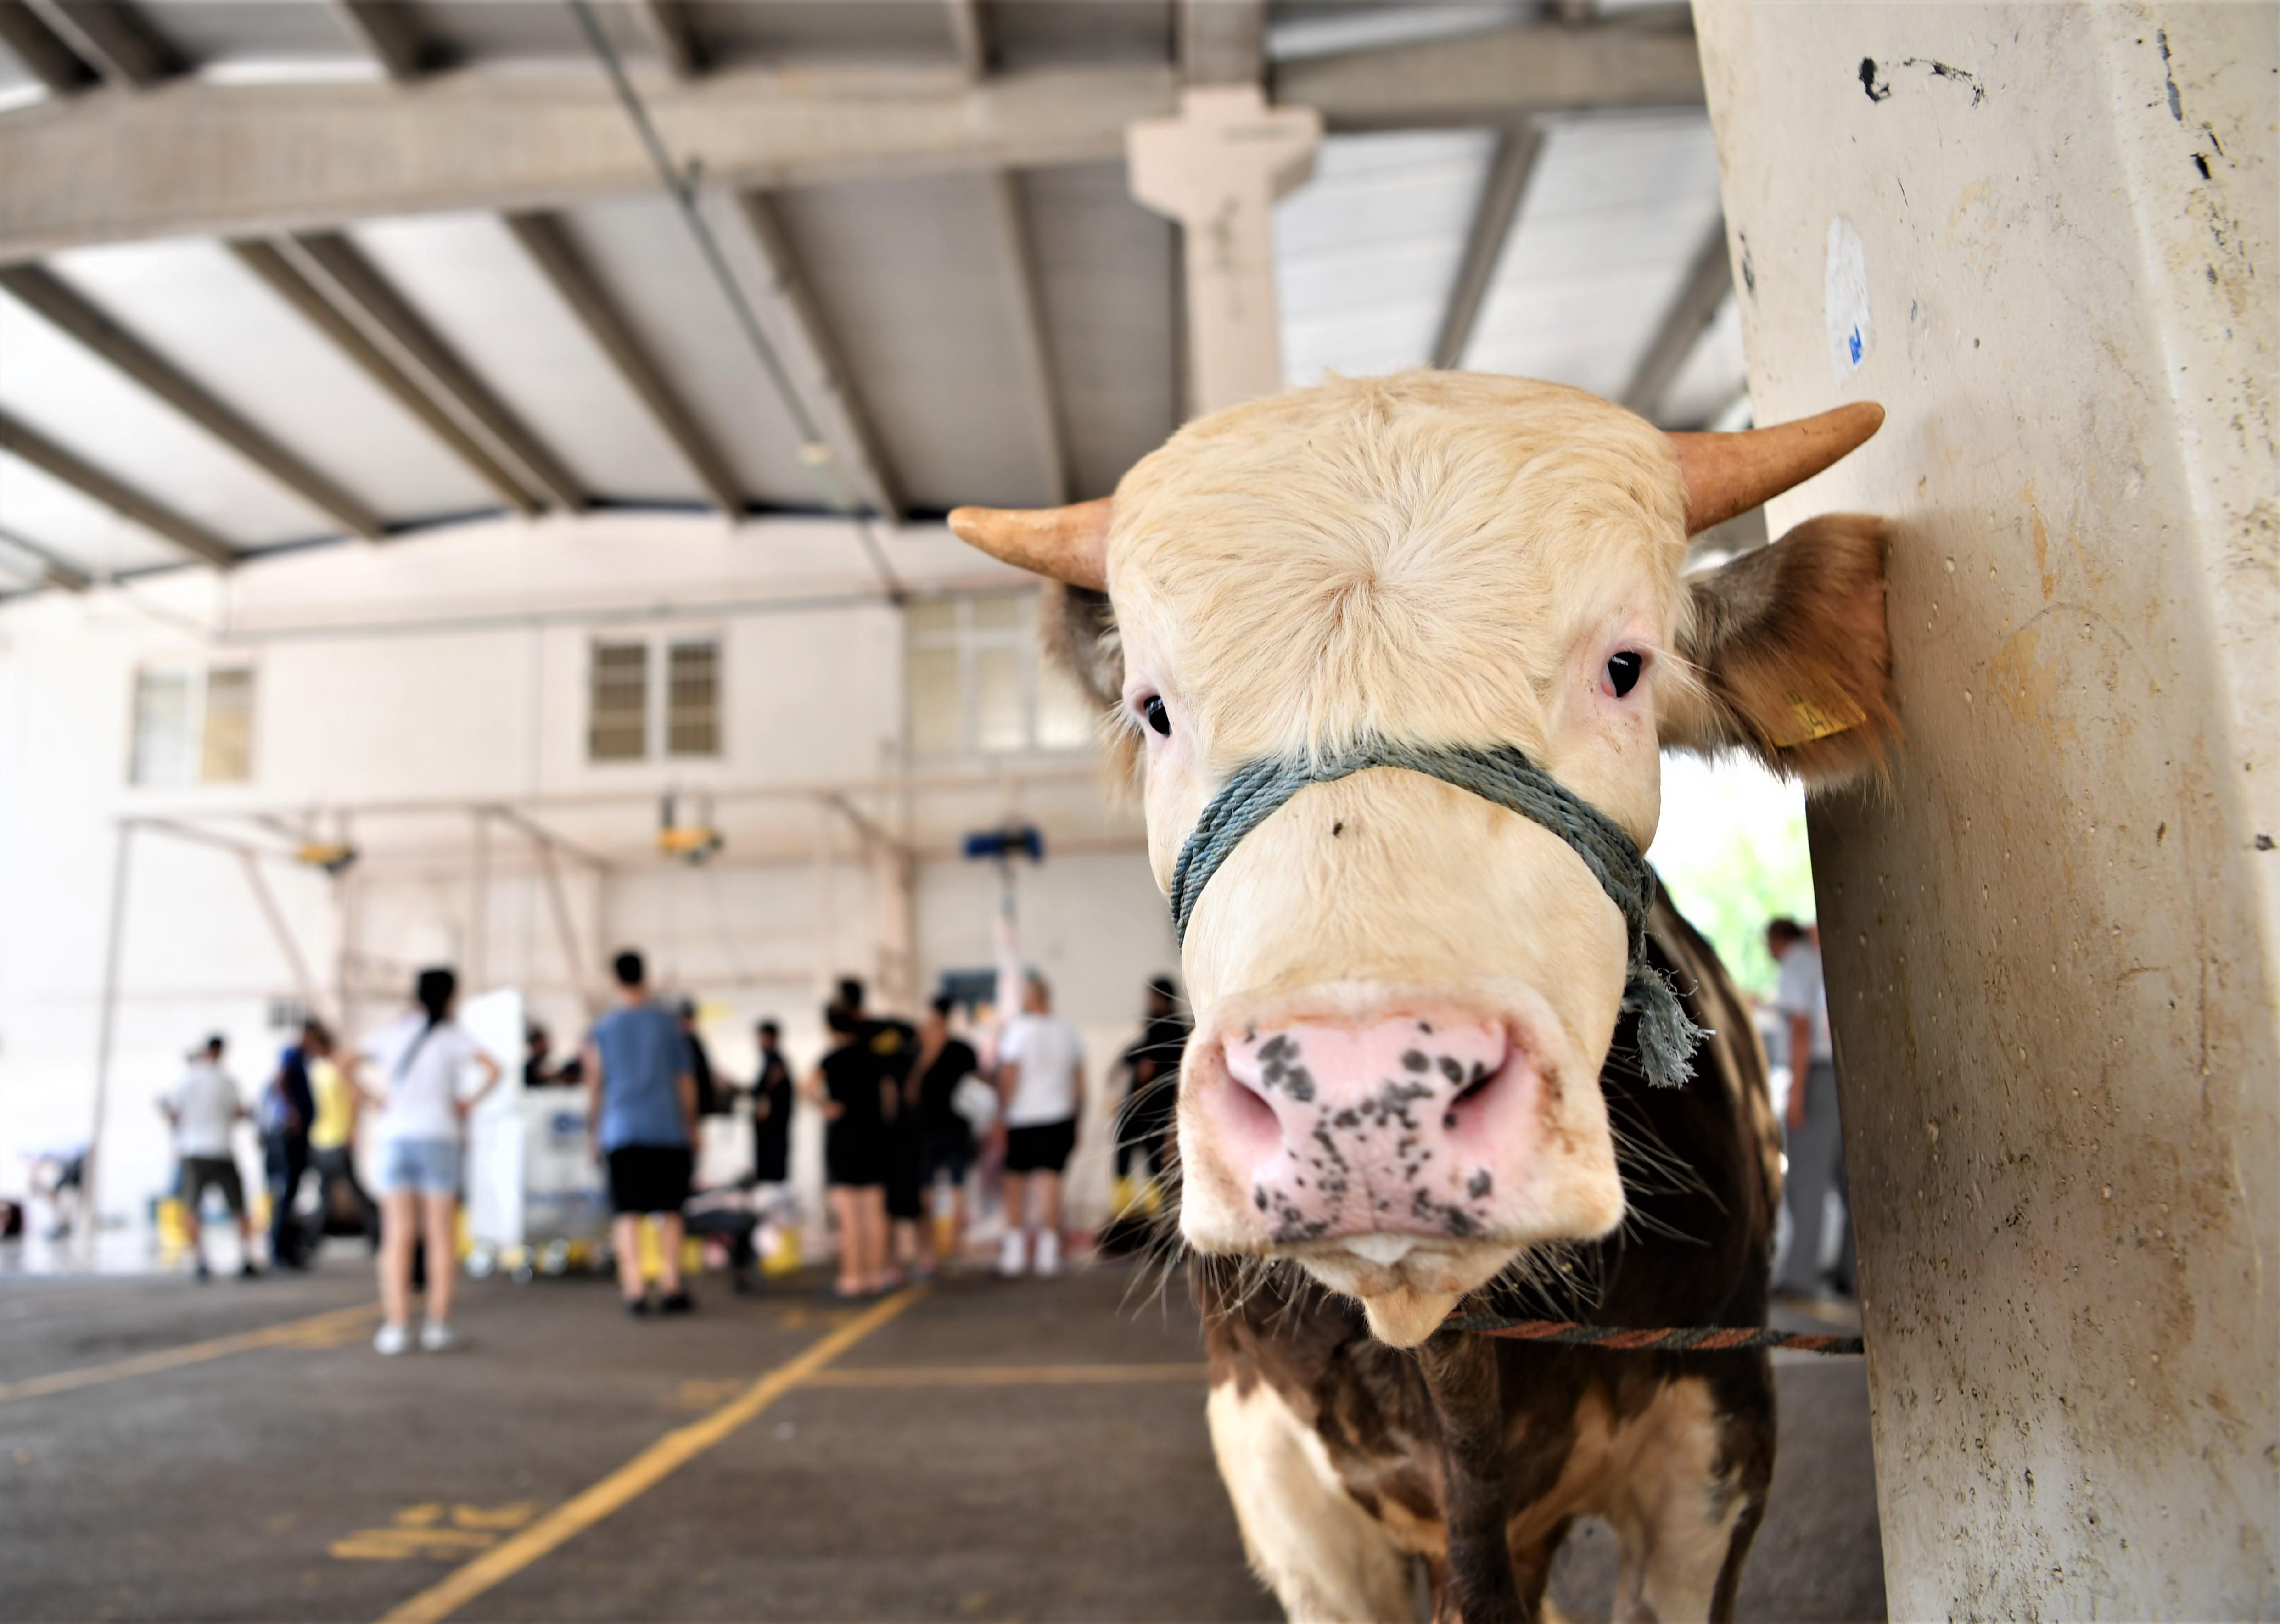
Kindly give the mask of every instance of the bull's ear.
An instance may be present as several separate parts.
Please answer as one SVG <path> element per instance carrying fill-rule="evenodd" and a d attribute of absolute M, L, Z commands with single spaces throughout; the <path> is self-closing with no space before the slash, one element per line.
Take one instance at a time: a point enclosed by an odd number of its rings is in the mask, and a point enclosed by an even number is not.
<path fill-rule="evenodd" d="M 1691 581 L 1691 625 L 1678 646 L 1697 681 L 1668 683 L 1657 697 L 1661 743 L 1707 754 L 1742 749 L 1774 769 L 1820 787 L 1841 783 L 1880 770 L 1898 730 L 1891 694 L 1884 587 L 1885 531 L 1882 520 L 1865 515 L 1833 513 L 1801 524 L 1773 545 L 1748 552 Z"/>
<path fill-rule="evenodd" d="M 1109 597 L 1104 592 L 1049 581 L 1041 593 L 1038 626 L 1044 653 L 1054 665 L 1073 678 L 1102 711 L 1113 711 L 1121 702 L 1124 669 L 1121 639 Z"/>

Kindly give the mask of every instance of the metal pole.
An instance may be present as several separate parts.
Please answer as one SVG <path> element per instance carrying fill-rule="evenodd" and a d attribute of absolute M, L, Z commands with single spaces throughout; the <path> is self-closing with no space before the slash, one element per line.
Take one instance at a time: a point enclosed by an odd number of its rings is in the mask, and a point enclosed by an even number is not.
<path fill-rule="evenodd" d="M 489 822 L 487 810 L 478 806 L 474 812 L 469 921 L 466 942 L 466 984 L 471 993 L 482 988 L 487 968 L 489 877 Z"/>
<path fill-rule="evenodd" d="M 82 1210 L 76 1245 L 82 1263 L 92 1262 L 95 1232 L 100 1219 L 99 1184 L 99 1153 L 107 1107 L 110 1074 L 115 1045 L 115 1023 L 127 902 L 134 823 L 123 820 L 117 827 L 111 910 L 100 1007 L 94 1106 L 89 1141 L 83 1167 Z"/>
<path fill-rule="evenodd" d="M 295 979 L 297 990 L 306 1010 L 313 1015 L 319 1008 L 315 980 L 266 881 L 259 871 L 257 859 L 250 852 L 240 851 L 240 859 L 249 883 Z"/>

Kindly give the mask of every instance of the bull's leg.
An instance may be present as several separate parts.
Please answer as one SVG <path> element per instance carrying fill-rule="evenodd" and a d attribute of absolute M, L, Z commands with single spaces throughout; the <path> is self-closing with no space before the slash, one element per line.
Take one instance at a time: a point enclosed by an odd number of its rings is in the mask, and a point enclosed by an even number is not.
<path fill-rule="evenodd" d="M 1677 1624 L 1696 1620 L 1732 1620 L 1742 1564 L 1761 1517 L 1774 1454 L 1774 1400 L 1769 1365 L 1763 1355 L 1744 1355 L 1712 1381 L 1692 1376 L 1673 1382 L 1655 1405 L 1655 1439 L 1638 1451 L 1639 1469 L 1624 1486 L 1621 1509 L 1614 1516 L 1620 1551 L 1615 1620 Z"/>
<path fill-rule="evenodd" d="M 1533 1616 L 1521 1597 L 1506 1533 L 1513 1500 L 1500 1374 L 1494 1343 L 1470 1333 L 1444 1331 L 1431 1337 L 1419 1348 L 1419 1362 L 1441 1427 L 1444 1467 L 1444 1516 L 1447 1532 L 1449 1589 L 1466 1624 L 1505 1624 Z"/>
<path fill-rule="evenodd" d="M 1229 1381 L 1213 1388 L 1207 1405 L 1207 1420 L 1221 1474 L 1229 1493 L 1252 1568 L 1270 1588 L 1293 1623 L 1406 1620 L 1412 1615 L 1409 1559 L 1396 1548 L 1386 1528 L 1345 1493 L 1316 1433 L 1303 1424 L 1269 1384 L 1256 1382 L 1246 1394 Z"/>

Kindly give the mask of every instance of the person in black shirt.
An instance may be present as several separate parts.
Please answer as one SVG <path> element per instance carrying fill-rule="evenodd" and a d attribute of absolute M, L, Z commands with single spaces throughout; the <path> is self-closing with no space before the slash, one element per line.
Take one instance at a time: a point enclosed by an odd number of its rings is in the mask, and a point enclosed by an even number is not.
<path fill-rule="evenodd" d="M 757 1028 L 759 1052 L 758 1074 L 752 1087 L 755 1182 L 764 1184 L 786 1182 L 789 1178 L 789 1141 L 793 1100 L 793 1087 L 790 1069 L 778 1046 L 780 1033 L 776 1021 L 764 1020 Z"/>
<path fill-rule="evenodd" d="M 951 1189 L 951 1217 L 945 1235 L 928 1234 L 929 1264 L 937 1267 L 963 1255 L 965 1216 L 965 1183 L 975 1148 L 972 1127 L 952 1104 L 957 1084 L 979 1070 L 979 1058 L 971 1045 L 949 1035 L 948 1020 L 953 1000 L 943 996 L 935 999 L 920 1033 L 911 1097 L 914 1100 L 920 1151 L 920 1181 L 921 1196 L 946 1174 Z"/>
<path fill-rule="evenodd" d="M 836 1289 L 843 1298 L 866 1295 L 885 1288 L 886 1215 L 884 1199 L 888 1158 L 888 1124 L 892 1090 L 868 1047 L 861 1040 L 857 1012 L 836 1002 L 825 1009 L 825 1025 L 839 1041 L 809 1077 L 806 1091 L 826 1117 L 825 1161 L 829 1197 L 840 1233 L 840 1264 Z"/>
<path fill-rule="evenodd" d="M 885 1121 L 884 1209 L 891 1228 L 887 1258 L 905 1267 L 917 1268 L 920 1256 L 920 1228 L 923 1212 L 920 1148 L 914 1091 L 917 1032 L 909 1023 L 890 1018 L 870 1019 L 865 1012 L 866 992 L 861 980 L 850 977 L 840 981 L 837 1003 L 854 1016 L 856 1040 L 872 1058 L 887 1097 Z M 901 1283 L 899 1271 L 890 1269 L 880 1276 L 879 1289 Z"/>
<path fill-rule="evenodd" d="M 307 1063 L 322 1041 L 322 1028 L 313 1020 L 304 1022 L 300 1041 L 282 1051 L 263 1115 L 265 1165 L 271 1198 L 270 1250 L 272 1266 L 297 1270 L 306 1267 L 310 1243 L 297 1209 L 297 1194 L 311 1161 L 309 1134 L 316 1112 Z"/>
<path fill-rule="evenodd" d="M 1150 982 L 1144 1030 L 1125 1051 L 1122 1058 L 1130 1074 L 1130 1087 L 1120 1114 L 1114 1156 L 1114 1174 L 1121 1181 L 1125 1177 L 1136 1154 L 1144 1158 L 1150 1176 L 1160 1184 L 1173 1145 L 1181 1058 L 1191 1026 L 1179 1009 L 1175 986 L 1168 976 L 1158 976 Z"/>
<path fill-rule="evenodd" d="M 682 999 L 676 1008 L 677 1021 L 689 1050 L 691 1074 L 696 1089 L 696 1113 L 698 1118 L 728 1114 L 728 1104 L 718 1084 L 706 1051 L 697 1028 L 697 1005 L 691 1000 Z"/>

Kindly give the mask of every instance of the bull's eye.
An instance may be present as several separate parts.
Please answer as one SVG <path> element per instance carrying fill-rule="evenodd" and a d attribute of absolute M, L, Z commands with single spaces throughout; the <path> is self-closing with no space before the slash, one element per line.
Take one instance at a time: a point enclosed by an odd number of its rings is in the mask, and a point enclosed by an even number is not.
<path fill-rule="evenodd" d="M 1159 735 L 1169 736 L 1172 727 L 1166 705 L 1159 696 L 1152 695 L 1142 703 L 1142 712 L 1149 727 Z"/>
<path fill-rule="evenodd" d="M 1612 655 L 1606 664 L 1606 678 L 1613 694 L 1619 698 L 1627 696 L 1637 683 L 1643 669 L 1643 658 L 1639 653 L 1627 650 Z"/>

